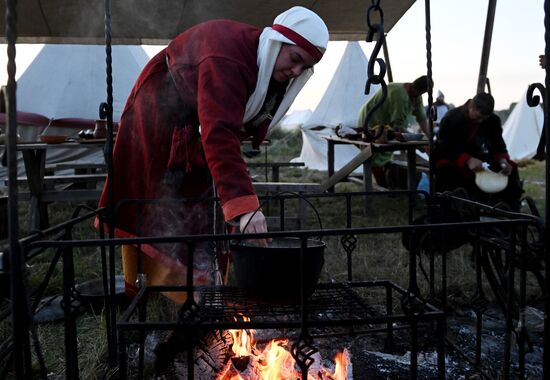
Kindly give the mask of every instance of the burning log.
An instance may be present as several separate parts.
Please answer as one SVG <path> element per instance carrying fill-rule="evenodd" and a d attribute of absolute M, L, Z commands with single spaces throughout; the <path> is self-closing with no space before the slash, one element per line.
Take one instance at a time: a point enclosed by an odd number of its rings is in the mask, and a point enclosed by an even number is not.
<path fill-rule="evenodd" d="M 162 378 L 185 378 L 187 374 L 187 353 L 189 348 L 193 346 L 194 358 L 193 362 L 195 379 L 238 380 L 285 379 L 296 379 L 301 378 L 301 371 L 292 355 L 288 339 L 273 339 L 265 343 L 259 343 L 254 340 L 255 330 L 243 330 L 216 331 L 201 335 L 193 341 L 193 338 L 179 331 L 172 332 L 169 337 L 156 347 L 157 364 L 163 364 L 164 367 L 157 366 L 157 376 L 162 374 Z M 350 356 L 346 349 L 336 355 L 334 363 L 324 366 L 322 358 L 319 353 L 314 354 L 314 361 L 308 372 L 308 380 L 350 380 L 352 372 Z"/>
<path fill-rule="evenodd" d="M 288 343 L 288 339 L 273 339 L 264 346 L 256 343 L 253 338 L 254 330 L 229 330 L 233 338 L 233 345 L 232 350 L 234 355 L 216 379 L 221 380 L 250 380 L 273 379 L 296 379 L 301 378 L 301 374 L 291 353 Z M 308 372 L 308 380 L 350 380 L 352 372 L 350 356 L 347 350 L 336 354 L 334 370 L 322 365 L 322 359 L 319 353 L 314 354 L 314 362 Z"/>
<path fill-rule="evenodd" d="M 228 364 L 217 377 L 218 380 L 222 380 L 261 379 L 261 374 L 258 370 L 258 368 L 250 364 L 252 359 L 251 356 L 242 356 L 240 357 L 232 357 Z"/>
<path fill-rule="evenodd" d="M 190 346 L 194 351 L 194 367 L 195 379 L 206 379 L 210 380 L 216 377 L 224 368 L 231 357 L 231 348 L 233 341 L 231 334 L 227 331 L 212 331 L 205 334 L 201 334 L 196 340 L 194 344 L 192 340 L 181 331 L 172 331 L 165 341 L 158 344 L 154 351 L 156 356 L 155 367 L 155 372 L 157 376 L 161 375 L 165 378 L 176 379 L 185 379 L 187 374 L 187 353 Z"/>

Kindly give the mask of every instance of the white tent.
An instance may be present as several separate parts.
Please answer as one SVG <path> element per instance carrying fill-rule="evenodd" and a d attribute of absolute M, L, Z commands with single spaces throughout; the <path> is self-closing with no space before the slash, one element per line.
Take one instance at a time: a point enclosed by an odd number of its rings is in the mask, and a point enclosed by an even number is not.
<path fill-rule="evenodd" d="M 513 110 L 507 119 L 503 126 L 503 138 L 506 143 L 510 157 L 514 160 L 519 160 L 532 158 L 535 155 L 542 131 L 544 120 L 544 114 L 543 109 L 539 106 L 531 107 L 526 103 L 526 91 L 521 97 Z"/>
<path fill-rule="evenodd" d="M 327 170 L 327 143 L 323 136 L 335 135 L 334 129 L 340 124 L 353 127 L 357 126 L 357 117 L 361 107 L 377 90 L 379 86 L 371 86 L 370 95 L 364 94 L 367 75 L 367 68 L 368 60 L 359 43 L 355 41 L 348 42 L 339 64 L 322 98 L 309 119 L 301 127 L 303 141 L 302 150 L 300 156 L 292 160 L 305 163 L 308 168 L 319 170 Z M 345 145 L 335 145 L 335 169 L 337 170 L 347 163 L 360 151 L 356 147 Z"/>
<path fill-rule="evenodd" d="M 106 101 L 107 95 L 105 52 L 105 47 L 100 45 L 45 45 L 17 82 L 17 110 L 33 114 L 31 118 L 24 117 L 24 122 L 18 124 L 18 133 L 24 141 L 38 141 L 38 136 L 47 127 L 49 119 L 70 118 L 88 119 L 93 128 L 93 121 L 99 118 L 99 104 Z M 140 72 L 149 59 L 144 49 L 140 46 L 132 46 L 114 45 L 112 49 L 113 111 L 113 120 L 118 121 L 127 98 Z M 73 149 L 53 149 L 48 151 L 47 164 L 63 162 L 84 162 L 99 163 L 104 161 L 101 150 L 92 151 L 88 148 Z M 69 122 L 67 127 L 48 128 L 47 134 L 64 134 L 74 138 L 83 127 L 79 122 L 72 126 Z M 19 175 L 24 175 L 24 168 L 21 157 L 18 158 Z M 0 167 L 0 178 L 4 178 L 7 172 L 5 167 Z"/>
<path fill-rule="evenodd" d="M 76 117 L 80 118 L 95 119 L 99 118 L 98 111 L 100 102 L 105 102 L 107 97 L 106 66 L 105 60 L 106 56 L 105 47 L 98 45 L 45 45 L 17 82 L 17 110 L 41 114 L 51 118 Z M 114 45 L 112 49 L 113 107 L 113 120 L 118 120 L 130 91 L 141 70 L 149 59 L 144 49 L 140 46 L 134 46 Z"/>
<path fill-rule="evenodd" d="M 285 130 L 293 130 L 300 127 L 310 118 L 312 114 L 312 110 L 306 109 L 308 110 L 299 110 L 291 112 L 284 116 L 279 123 L 280 127 Z"/>

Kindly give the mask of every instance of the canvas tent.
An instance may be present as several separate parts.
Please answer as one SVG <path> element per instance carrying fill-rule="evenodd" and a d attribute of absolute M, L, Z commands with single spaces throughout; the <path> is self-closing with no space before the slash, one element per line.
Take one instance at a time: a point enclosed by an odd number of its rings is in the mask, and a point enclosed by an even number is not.
<path fill-rule="evenodd" d="M 540 139 L 544 122 L 544 112 L 541 106 L 531 107 L 526 102 L 526 91 L 521 97 L 506 121 L 503 126 L 503 137 L 508 149 L 509 154 L 512 159 L 517 161 L 531 158 L 536 154 L 536 150 Z"/>
<path fill-rule="evenodd" d="M 79 118 L 73 122 L 57 123 L 49 128 L 44 133 L 74 136 L 86 126 L 91 126 L 98 117 L 99 104 L 106 100 L 105 46 L 96 45 L 45 45 L 17 82 L 17 106 L 21 112 L 18 116 L 18 133 L 23 141 L 38 141 L 38 135 L 44 131 L 51 119 Z M 118 121 L 125 102 L 137 77 L 149 58 L 144 49 L 139 46 L 121 46 L 112 47 L 113 93 L 113 120 Z M 88 148 L 68 149 L 50 149 L 47 158 L 47 164 L 71 161 L 76 162 L 104 162 L 103 153 L 99 150 L 93 151 Z M 22 159 L 18 158 L 18 174 L 24 174 Z M 7 171 L 5 167 L 0 167 L 0 178 L 5 178 Z M 0 186 L 4 186 L 3 179 Z"/>
<path fill-rule="evenodd" d="M 100 45 L 45 45 L 17 82 L 17 110 L 41 114 L 51 118 L 80 117 L 94 120 L 98 118 L 98 109 L 100 102 L 106 102 L 105 47 Z M 122 46 L 116 45 L 112 47 L 113 93 L 113 120 L 118 121 L 127 97 L 139 73 L 149 59 L 144 49 L 139 46 Z"/>
<path fill-rule="evenodd" d="M 364 94 L 367 77 L 367 68 L 368 60 L 359 43 L 354 41 L 348 42 L 337 68 L 324 94 L 310 117 L 304 123 L 301 128 L 303 143 L 300 156 L 291 161 L 305 162 L 306 167 L 318 170 L 327 170 L 327 143 L 323 136 L 335 135 L 334 129 L 340 124 L 347 126 L 355 127 L 357 123 L 357 116 L 361 107 L 376 91 L 379 86 L 371 86 L 371 90 L 369 95 Z M 335 145 L 335 169 L 337 170 L 350 161 L 359 151 L 357 147 L 346 145 Z M 312 76 L 311 80 L 316 80 Z"/>
<path fill-rule="evenodd" d="M 280 127 L 285 130 L 293 130 L 301 127 L 312 115 L 312 111 L 308 109 L 304 110 L 298 110 L 287 113 L 279 123 Z"/>

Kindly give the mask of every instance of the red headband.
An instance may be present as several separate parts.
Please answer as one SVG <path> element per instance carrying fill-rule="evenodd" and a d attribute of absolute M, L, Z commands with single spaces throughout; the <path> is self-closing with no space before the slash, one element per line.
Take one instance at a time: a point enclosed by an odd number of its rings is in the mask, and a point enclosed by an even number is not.
<path fill-rule="evenodd" d="M 323 54 L 317 47 L 312 44 L 306 39 L 299 34 L 292 30 L 282 25 L 278 24 L 273 24 L 272 29 L 277 31 L 303 49 L 307 52 L 317 61 L 318 61 L 322 58 Z"/>

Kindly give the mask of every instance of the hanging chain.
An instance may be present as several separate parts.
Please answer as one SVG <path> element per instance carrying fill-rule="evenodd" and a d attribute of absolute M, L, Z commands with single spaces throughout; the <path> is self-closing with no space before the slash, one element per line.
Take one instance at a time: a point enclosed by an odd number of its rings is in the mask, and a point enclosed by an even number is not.
<path fill-rule="evenodd" d="M 368 110 L 364 121 L 362 134 L 364 140 L 369 141 L 377 140 L 384 132 L 384 128 L 379 128 L 375 135 L 371 134 L 368 128 L 369 122 L 373 114 L 383 103 L 387 97 L 387 86 L 384 80 L 386 72 L 386 64 L 382 58 L 377 58 L 385 39 L 383 23 L 384 18 L 382 9 L 380 6 L 380 0 L 371 0 L 371 6 L 369 6 L 367 13 L 367 20 L 368 30 L 366 38 L 366 42 L 373 42 L 376 36 L 376 42 L 368 62 L 367 71 L 367 79 L 365 87 L 365 94 L 369 94 L 371 89 L 371 85 L 381 85 L 382 97 Z M 375 73 L 375 63 L 379 66 L 378 74 Z M 378 23 L 372 22 L 376 18 L 378 19 Z"/>
<path fill-rule="evenodd" d="M 113 140 L 113 100 L 112 57 L 112 49 L 111 42 L 112 38 L 111 31 L 111 5 L 110 0 L 105 0 L 104 4 L 105 8 L 104 24 L 105 38 L 106 64 L 107 102 L 102 102 L 99 107 L 99 115 L 100 119 L 106 119 L 107 131 L 107 138 L 104 152 L 105 160 L 107 164 L 109 177 L 109 185 L 112 185 L 114 179 L 112 175 L 112 162 Z M 108 192 L 109 206 L 112 212 L 112 206 L 111 201 L 113 198 L 112 196 L 113 186 L 108 186 Z M 108 216 L 111 217 L 112 213 Z"/>
<path fill-rule="evenodd" d="M 546 104 L 545 97 L 545 87 L 540 83 L 533 83 L 528 86 L 528 88 L 526 96 L 526 100 L 527 104 L 531 107 L 535 107 L 539 105 L 540 103 L 540 99 L 539 95 L 534 94 L 535 90 L 539 91 L 542 97 L 542 104 L 544 105 Z"/>
<path fill-rule="evenodd" d="M 546 285 L 545 286 L 545 305 L 544 332 L 543 373 L 544 378 L 550 378 L 550 347 L 548 343 L 550 340 L 550 318 L 548 318 L 548 310 L 550 310 L 550 265 L 550 251 L 549 247 L 550 243 L 550 188 L 545 186 L 545 234 L 545 245 L 546 247 L 544 257 L 546 265 L 545 270 Z M 550 120 L 550 108 L 546 100 L 550 98 L 550 69 L 549 62 L 546 62 L 545 71 L 545 87 L 538 87 L 543 95 L 544 107 L 544 124 L 545 136 L 544 140 L 546 157 L 545 173 L 546 185 L 550 180 L 550 161 L 548 158 L 548 150 L 550 147 L 550 134 L 548 131 Z M 550 57 L 550 0 L 544 0 L 545 49 L 544 53 L 546 58 Z"/>
<path fill-rule="evenodd" d="M 428 87 L 427 85 L 428 104 L 429 116 L 430 126 L 429 124 L 430 136 L 434 135 L 433 134 L 433 121 L 437 119 L 437 109 L 433 105 L 433 87 L 431 86 L 432 80 L 432 55 L 431 32 L 431 23 L 430 0 L 425 0 L 425 14 L 426 24 L 425 28 L 426 36 L 426 51 L 427 73 Z"/>
<path fill-rule="evenodd" d="M 433 91 L 432 68 L 432 54 L 431 31 L 431 19 L 430 0 L 425 0 L 425 15 L 426 49 L 427 77 L 428 84 L 427 88 L 428 104 L 428 111 L 429 151 L 433 153 L 434 147 L 434 122 L 438 117 L 436 108 L 433 103 Z M 429 163 L 430 167 L 429 176 L 429 188 L 430 194 L 434 194 L 435 190 L 435 178 L 433 173 L 435 172 L 435 163 L 433 159 Z"/>
<path fill-rule="evenodd" d="M 107 94 L 107 103 L 101 103 L 99 112 L 100 114 L 100 118 L 109 120 L 110 118 L 112 124 L 113 87 L 112 84 L 112 50 L 111 41 L 112 37 L 111 32 L 111 21 L 110 4 L 110 0 L 105 0 L 105 12 L 104 21 L 106 60 L 106 72 Z"/>
<path fill-rule="evenodd" d="M 105 36 L 106 68 L 107 102 L 100 103 L 99 114 L 100 119 L 106 119 L 107 131 L 107 137 L 104 149 L 104 156 L 107 167 L 108 178 L 107 187 L 107 195 L 108 203 L 106 219 L 109 227 L 109 238 L 114 238 L 114 225 L 113 220 L 114 212 L 113 195 L 114 191 L 113 148 L 113 92 L 112 79 L 111 16 L 111 0 L 104 0 L 104 28 Z M 110 307 L 106 308 L 106 323 L 108 350 L 109 367 L 113 369 L 118 364 L 120 369 L 126 363 L 118 363 L 117 364 L 118 338 L 116 324 L 116 312 L 112 298 L 115 293 L 115 286 L 114 262 L 115 252 L 114 245 L 109 245 L 109 274 L 109 303 Z"/>
<path fill-rule="evenodd" d="M 14 378 L 28 378 L 32 377 L 30 344 L 28 331 L 31 325 L 27 288 L 25 278 L 25 259 L 19 239 L 19 221 L 17 212 L 18 194 L 16 181 L 17 175 L 17 164 L 16 85 L 16 65 L 15 58 L 16 54 L 17 24 L 17 1 L 9 0 L 6 3 L 5 20 L 6 24 L 7 54 L 8 58 L 7 69 L 8 75 L 7 86 L 4 92 L 4 98 L 7 117 L 6 129 L 7 141 L 3 159 L 7 159 L 8 171 L 8 225 L 9 247 L 9 259 L 11 306 L 12 334 L 11 350 Z M 44 373 L 43 360 L 39 358 L 42 376 Z"/>

